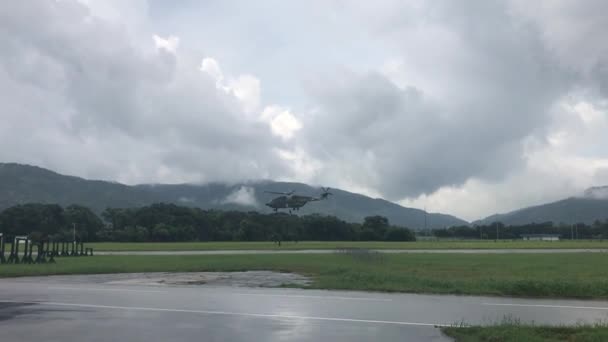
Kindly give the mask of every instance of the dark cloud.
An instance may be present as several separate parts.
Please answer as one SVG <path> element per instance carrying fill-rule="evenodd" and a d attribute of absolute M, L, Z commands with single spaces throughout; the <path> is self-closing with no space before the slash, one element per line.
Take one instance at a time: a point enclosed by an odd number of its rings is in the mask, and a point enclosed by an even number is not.
<path fill-rule="evenodd" d="M 359 156 L 370 156 L 366 160 L 377 174 L 371 187 L 394 199 L 431 193 L 444 186 L 460 185 L 470 178 L 497 180 L 523 164 L 522 140 L 549 122 L 549 109 L 571 86 L 569 72 L 560 68 L 550 52 L 541 43 L 534 28 L 520 23 L 495 2 L 487 2 L 475 7 L 452 6 L 453 2 L 446 2 L 444 6 L 437 6 L 424 19 L 424 24 L 448 30 L 459 51 L 451 51 L 452 45 L 442 51 L 439 70 L 448 70 L 447 74 L 438 73 L 432 64 L 417 72 L 425 72 L 426 76 L 444 83 L 441 87 L 453 89 L 449 98 L 442 98 L 413 84 L 400 88 L 383 76 L 376 73 L 361 73 L 342 71 L 313 83 L 309 87 L 313 102 L 318 104 L 320 113 L 304 125 L 310 134 L 305 140 L 312 148 L 324 152 L 315 154 L 340 164 L 349 163 L 351 172 L 358 173 Z M 413 49 L 418 49 L 416 55 L 425 55 L 424 49 L 443 49 L 431 40 L 424 45 L 413 45 L 406 41 L 394 41 L 395 46 L 406 54 Z M 404 65 L 405 73 L 412 72 L 417 65 L 413 63 Z M 400 31 L 404 29 L 393 21 L 394 29 Z M 413 25 L 410 20 L 403 25 Z"/>
<path fill-rule="evenodd" d="M 160 2 L 63 1 L 8 1 L 0 4 L 0 94 L 0 145 L 0 159 L 40 165 L 76 175 L 131 182 L 228 181 L 259 178 L 288 179 L 341 186 L 397 200 L 435 193 L 448 199 L 457 189 L 469 187 L 471 193 L 509 188 L 499 185 L 511 179 L 520 187 L 533 183 L 541 188 L 543 170 L 529 170 L 532 157 L 559 165 L 562 159 L 544 150 L 594 127 L 603 127 L 608 84 L 606 1 L 536 0 L 407 2 L 390 0 L 353 4 L 341 1 L 314 1 L 312 5 L 261 3 L 250 5 L 219 2 L 190 2 L 179 9 Z M 599 168 L 607 164 L 587 146 L 573 145 L 560 151 L 587 157 Z M 590 178 L 578 168 L 563 171 L 566 179 Z M 223 58 L 239 71 L 222 73 Z M 516 194 L 505 194 L 510 204 L 519 202 Z M 563 111 L 564 103 L 574 108 L 578 101 L 588 105 Z M 534 154 L 527 151 L 529 141 L 534 141 Z M 207 61 L 207 70 L 199 70 L 205 57 Z M 565 117 L 572 126 L 558 124 Z"/>
<path fill-rule="evenodd" d="M 243 112 L 239 99 L 229 92 L 216 86 L 216 79 L 197 69 L 203 56 L 178 55 L 164 48 L 155 49 L 151 33 L 145 42 L 132 42 L 127 32 L 121 26 L 92 15 L 85 6 L 74 1 L 44 2 L 9 2 L 0 6 L 2 52 L 0 56 L 0 86 L 4 91 L 4 100 L 0 107 L 4 117 L 13 127 L 3 132 L 2 142 L 16 146 L 14 151 L 4 151 L 2 159 L 24 161 L 73 172 L 74 168 L 88 176 L 135 181 L 224 180 L 283 176 L 288 171 L 273 149 L 283 145 L 282 140 L 272 134 L 268 126 Z M 74 166 L 75 161 L 63 160 L 65 151 L 72 151 L 79 164 L 89 165 L 85 170 Z"/>

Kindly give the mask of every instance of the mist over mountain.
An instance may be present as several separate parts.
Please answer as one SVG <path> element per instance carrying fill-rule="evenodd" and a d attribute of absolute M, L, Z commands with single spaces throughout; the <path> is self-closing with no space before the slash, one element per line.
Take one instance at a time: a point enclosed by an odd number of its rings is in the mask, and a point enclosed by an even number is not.
<path fill-rule="evenodd" d="M 265 181 L 256 181 L 231 184 L 218 183 L 202 184 L 145 184 L 132 186 L 113 182 L 86 179 L 63 175 L 40 167 L 11 163 L 0 163 L 0 210 L 18 204 L 33 202 L 46 203 L 56 203 L 62 205 L 79 204 L 89 207 L 98 213 L 109 207 L 137 207 L 159 202 L 163 202 L 208 209 L 239 210 L 254 210 L 266 213 L 273 211 L 264 204 L 276 196 L 263 191 L 273 191 L 284 192 L 293 190 L 300 195 L 318 196 L 321 192 L 320 188 L 301 183 Z M 426 228 L 438 228 L 455 225 L 467 224 L 467 222 L 450 215 L 435 213 L 426 213 L 422 210 L 404 207 L 382 199 L 376 199 L 338 189 L 330 189 L 333 195 L 326 201 L 318 201 L 309 203 L 300 210 L 299 214 L 308 214 L 315 213 L 333 215 L 350 222 L 362 222 L 364 217 L 372 215 L 381 215 L 387 217 L 392 224 L 418 229 Z"/>
<path fill-rule="evenodd" d="M 608 186 L 597 186 L 586 189 L 583 196 L 586 198 L 595 199 L 601 199 L 605 200 L 608 199 Z"/>

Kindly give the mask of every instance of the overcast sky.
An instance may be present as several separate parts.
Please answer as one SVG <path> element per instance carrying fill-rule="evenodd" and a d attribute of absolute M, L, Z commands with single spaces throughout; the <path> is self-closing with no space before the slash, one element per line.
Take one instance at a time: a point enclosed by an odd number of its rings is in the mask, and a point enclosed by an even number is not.
<path fill-rule="evenodd" d="M 0 2 L 0 161 L 28 163 L 87 178 L 113 180 L 129 184 L 228 181 L 260 179 L 291 180 L 341 188 L 471 220 L 581 193 L 586 187 L 608 183 L 608 0 L 425 1 L 380 0 L 372 1 L 315 0 L 296 1 L 22 0 Z"/>

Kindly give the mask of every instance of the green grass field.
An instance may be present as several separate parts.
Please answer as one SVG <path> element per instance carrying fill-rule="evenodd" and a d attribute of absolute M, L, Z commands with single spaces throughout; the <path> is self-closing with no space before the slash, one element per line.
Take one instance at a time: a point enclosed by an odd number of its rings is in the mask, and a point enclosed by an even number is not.
<path fill-rule="evenodd" d="M 290 242 L 282 243 L 281 247 L 272 242 L 178 242 L 156 243 L 122 243 L 108 242 L 90 243 L 86 245 L 92 247 L 97 251 L 168 251 L 191 250 L 272 250 L 295 249 L 329 249 L 352 248 L 383 249 L 520 249 L 535 249 L 539 248 L 556 249 L 591 248 L 595 249 L 608 248 L 608 241 L 593 241 L 587 240 L 550 242 L 536 241 L 508 240 L 494 242 L 493 240 L 487 241 L 433 241 L 399 242 L 351 241 L 304 241 L 296 243 Z"/>
<path fill-rule="evenodd" d="M 115 256 L 69 257 L 58 258 L 57 264 L 27 265 L 0 265 L 0 277 L 55 274 L 106 273 L 168 271 L 223 271 L 270 270 L 296 272 L 314 277 L 313 288 L 457 294 L 511 296 L 589 298 L 608 298 L 608 253 L 538 254 L 534 255 L 516 254 L 485 255 L 465 254 L 377 254 L 370 256 L 359 256 L 347 254 L 271 255 L 204 255 L 170 256 Z"/>
<path fill-rule="evenodd" d="M 562 326 L 557 327 L 539 326 L 533 326 L 514 324 L 501 325 L 484 327 L 450 327 L 442 328 L 442 331 L 447 335 L 454 338 L 456 342 L 484 342 L 488 341 L 497 342 L 518 342 L 522 341 L 531 342 L 551 342 L 556 341 L 579 342 L 597 342 L 608 341 L 608 328 L 606 325 L 590 326 L 576 326 L 572 327 Z"/>

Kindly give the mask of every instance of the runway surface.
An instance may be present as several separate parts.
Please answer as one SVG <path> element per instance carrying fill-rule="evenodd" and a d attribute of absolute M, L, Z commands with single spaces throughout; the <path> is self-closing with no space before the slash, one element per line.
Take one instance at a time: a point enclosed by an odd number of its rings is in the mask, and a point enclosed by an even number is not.
<path fill-rule="evenodd" d="M 17 278 L 0 280 L 0 335 L 3 341 L 234 341 L 449 341 L 435 326 L 457 324 L 490 324 L 499 322 L 506 317 L 519 319 L 523 322 L 558 324 L 591 323 L 608 319 L 608 301 L 541 300 L 483 297 L 369 293 L 364 292 L 261 288 L 195 286 L 138 286 L 107 284 L 102 275 L 93 276 Z"/>
<path fill-rule="evenodd" d="M 348 250 L 340 249 L 319 249 L 289 250 L 218 250 L 164 251 L 96 251 L 94 255 L 227 255 L 260 254 L 323 254 L 342 253 Z M 408 253 L 415 253 L 460 254 L 542 254 L 565 253 L 607 253 L 608 249 L 372 249 L 368 251 L 374 252 L 391 254 Z"/>

